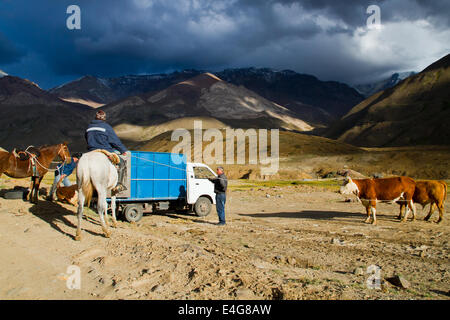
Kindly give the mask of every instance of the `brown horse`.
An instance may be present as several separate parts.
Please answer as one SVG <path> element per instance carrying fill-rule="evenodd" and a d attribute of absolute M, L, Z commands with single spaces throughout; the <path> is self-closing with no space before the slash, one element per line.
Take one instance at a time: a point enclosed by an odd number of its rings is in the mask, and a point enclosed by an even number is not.
<path fill-rule="evenodd" d="M 48 171 L 51 163 L 58 155 L 65 161 L 68 157 L 70 160 L 70 153 L 66 142 L 60 144 L 49 146 L 43 146 L 38 149 L 39 155 L 34 158 L 34 169 L 33 167 L 33 163 L 31 159 L 32 155 L 25 151 L 30 157 L 30 159 L 22 160 L 17 157 L 13 152 L 8 152 L 0 151 L 0 178 L 3 173 L 12 178 L 24 178 L 31 177 L 30 193 L 27 196 L 27 200 L 29 196 L 30 201 L 36 204 L 38 203 L 39 187 L 44 176 Z"/>

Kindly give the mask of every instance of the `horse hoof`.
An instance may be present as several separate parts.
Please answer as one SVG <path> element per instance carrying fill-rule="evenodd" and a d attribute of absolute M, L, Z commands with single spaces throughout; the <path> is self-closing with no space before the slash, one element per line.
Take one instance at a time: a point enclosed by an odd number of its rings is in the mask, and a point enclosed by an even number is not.
<path fill-rule="evenodd" d="M 82 236 L 79 235 L 75 236 L 75 241 L 81 241 L 81 237 Z"/>
<path fill-rule="evenodd" d="M 109 232 L 105 232 L 104 234 L 105 238 L 110 238 L 111 237 L 111 233 Z"/>

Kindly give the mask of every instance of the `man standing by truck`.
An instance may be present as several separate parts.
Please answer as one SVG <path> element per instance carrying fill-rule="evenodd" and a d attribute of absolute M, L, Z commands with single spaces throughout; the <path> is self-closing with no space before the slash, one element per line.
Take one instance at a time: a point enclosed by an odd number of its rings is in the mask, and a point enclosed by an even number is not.
<path fill-rule="evenodd" d="M 225 217 L 226 189 L 227 191 L 227 177 L 225 176 L 223 167 L 218 167 L 216 172 L 217 172 L 218 177 L 209 179 L 210 181 L 214 183 L 214 191 L 216 194 L 216 208 L 218 215 L 219 221 L 218 225 L 222 226 L 226 224 Z"/>

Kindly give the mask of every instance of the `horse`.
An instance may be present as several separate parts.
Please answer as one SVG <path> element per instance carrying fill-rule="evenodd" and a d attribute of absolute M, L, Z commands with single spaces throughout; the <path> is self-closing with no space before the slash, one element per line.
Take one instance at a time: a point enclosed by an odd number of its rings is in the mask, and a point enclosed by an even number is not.
<path fill-rule="evenodd" d="M 38 155 L 36 156 L 28 151 L 28 149 L 21 153 L 26 155 L 28 159 L 23 160 L 20 158 L 13 152 L 0 151 L 0 177 L 3 174 L 13 178 L 23 178 L 32 177 L 30 187 L 30 191 L 27 196 L 31 202 L 37 204 L 38 202 L 39 190 L 40 184 L 44 176 L 48 171 L 51 163 L 57 156 L 61 157 L 65 162 L 68 157 L 70 160 L 70 154 L 66 141 L 57 145 L 43 146 L 38 149 L 37 150 Z"/>
<path fill-rule="evenodd" d="M 81 240 L 81 225 L 85 203 L 89 206 L 95 189 L 98 195 L 97 204 L 97 209 L 100 219 L 103 231 L 106 238 L 110 238 L 110 232 L 106 221 L 108 208 L 107 201 L 107 193 L 115 187 L 118 181 L 118 175 L 117 170 L 105 154 L 100 152 L 93 151 L 83 154 L 78 163 L 77 170 L 78 200 L 78 224 L 75 238 L 76 242 Z M 111 192 L 111 197 L 112 223 L 114 228 L 117 228 L 116 212 L 116 197 L 114 192 Z"/>

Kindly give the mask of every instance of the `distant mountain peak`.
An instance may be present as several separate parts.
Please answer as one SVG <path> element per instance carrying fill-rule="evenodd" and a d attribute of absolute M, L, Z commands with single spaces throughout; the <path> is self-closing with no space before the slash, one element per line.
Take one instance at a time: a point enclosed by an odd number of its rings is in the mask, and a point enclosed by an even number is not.
<path fill-rule="evenodd" d="M 0 71 L 0 78 L 6 76 L 8 76 L 8 74 L 1 70 Z"/>
<path fill-rule="evenodd" d="M 399 72 L 393 73 L 390 77 L 377 81 L 371 83 L 359 84 L 354 86 L 356 90 L 367 98 L 378 92 L 391 88 L 395 86 L 400 82 L 416 74 L 416 72 L 412 71 L 408 71 L 406 72 Z"/>
<path fill-rule="evenodd" d="M 181 82 L 176 85 L 185 85 L 185 84 L 202 88 L 208 88 L 217 82 L 223 81 L 220 78 L 213 74 L 208 72 L 206 72 L 189 79 Z"/>

